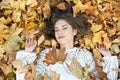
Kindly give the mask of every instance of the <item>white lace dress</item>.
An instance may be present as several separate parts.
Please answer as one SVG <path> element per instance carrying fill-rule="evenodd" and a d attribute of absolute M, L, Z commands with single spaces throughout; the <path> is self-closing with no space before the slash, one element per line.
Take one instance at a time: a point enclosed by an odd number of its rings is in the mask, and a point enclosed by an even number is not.
<path fill-rule="evenodd" d="M 50 48 L 48 48 L 44 50 L 40 53 L 41 57 L 42 58 L 38 59 L 36 67 L 36 71 L 37 75 L 40 74 L 44 75 L 44 73 L 47 73 L 52 79 L 51 73 L 50 75 L 49 69 L 53 70 L 54 71 L 58 74 L 60 74 L 60 80 L 81 80 L 83 79 L 79 79 L 67 68 L 66 63 L 69 65 L 71 64 L 73 56 L 74 57 L 76 57 L 81 66 L 84 67 L 85 67 L 87 63 L 90 67 L 88 70 L 88 71 L 93 72 L 96 74 L 95 63 L 92 56 L 92 53 L 85 49 L 82 49 L 74 47 L 75 48 L 69 49 L 68 48 L 65 52 L 67 55 L 66 59 L 63 64 L 59 62 L 58 62 L 53 65 L 46 66 L 48 65 L 42 61 L 45 59 L 45 55 L 52 49 Z M 117 80 L 118 72 L 111 70 L 114 68 L 118 68 L 118 61 L 117 56 L 112 56 L 110 57 L 103 57 L 104 62 L 102 63 L 103 67 L 103 70 L 106 74 L 107 72 L 107 77 L 111 80 Z M 22 50 L 21 50 L 17 52 L 16 59 L 21 61 L 22 65 L 24 66 L 33 62 L 37 57 L 36 58 L 36 53 L 32 53 L 26 52 Z M 25 73 L 19 73 L 19 70 L 16 75 L 16 79 L 19 80 L 24 80 Z"/>

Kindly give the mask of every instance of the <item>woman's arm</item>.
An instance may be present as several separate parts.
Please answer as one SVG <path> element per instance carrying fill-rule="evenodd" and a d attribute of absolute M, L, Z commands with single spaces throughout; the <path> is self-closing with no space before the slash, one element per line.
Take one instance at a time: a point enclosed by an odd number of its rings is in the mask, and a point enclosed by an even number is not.
<path fill-rule="evenodd" d="M 103 70 L 106 74 L 107 72 L 107 77 L 111 80 L 117 80 L 118 74 L 118 72 L 112 70 L 115 68 L 118 68 L 118 61 L 117 56 L 112 56 L 109 49 L 103 44 L 97 44 L 97 48 L 102 55 L 104 56 L 103 59 L 105 61 L 102 62 Z"/>

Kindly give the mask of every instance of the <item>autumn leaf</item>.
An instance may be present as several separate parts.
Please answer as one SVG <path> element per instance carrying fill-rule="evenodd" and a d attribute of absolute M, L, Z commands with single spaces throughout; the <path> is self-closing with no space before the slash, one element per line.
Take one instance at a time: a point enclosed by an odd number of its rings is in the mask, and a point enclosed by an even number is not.
<path fill-rule="evenodd" d="M 50 52 L 46 54 L 44 62 L 48 64 L 48 65 L 51 64 L 55 64 L 57 61 L 56 50 L 54 46 L 51 51 L 48 51 Z"/>
<path fill-rule="evenodd" d="M 92 41 L 95 46 L 96 44 L 97 43 L 102 44 L 103 39 L 102 41 L 102 35 L 105 34 L 105 31 L 100 31 L 93 34 L 93 36 Z"/>
<path fill-rule="evenodd" d="M 58 74 L 54 71 L 51 69 L 50 68 L 50 72 L 54 79 L 55 80 L 60 80 L 60 74 Z"/>
<path fill-rule="evenodd" d="M 45 39 L 44 35 L 41 35 L 38 40 L 38 47 Z"/>
<path fill-rule="evenodd" d="M 74 0 L 72 1 L 76 4 L 73 6 L 73 14 L 75 17 L 77 13 L 81 11 L 82 12 L 86 12 L 84 11 L 90 7 L 87 5 L 83 5 L 81 1 L 79 0 Z"/>
<path fill-rule="evenodd" d="M 32 22 L 29 23 L 25 25 L 25 29 L 32 29 L 36 27 L 38 25 L 36 23 Z"/>
<path fill-rule="evenodd" d="M 67 10 L 66 9 L 65 3 L 59 3 L 56 7 L 59 9 L 63 10 Z"/>
<path fill-rule="evenodd" d="M 100 25 L 92 24 L 91 31 L 94 33 L 102 29 L 102 25 Z"/>
<path fill-rule="evenodd" d="M 45 19 L 46 17 L 47 19 L 50 14 L 50 5 L 49 7 L 50 3 L 49 0 L 47 0 L 46 4 L 45 2 L 43 9 L 42 7 L 44 19 Z"/>
<path fill-rule="evenodd" d="M 64 48 L 60 50 L 59 51 L 57 54 L 57 60 L 60 61 L 64 62 L 66 58 L 67 54 L 65 54 L 65 48 Z"/>
<path fill-rule="evenodd" d="M 107 48 L 110 48 L 112 43 L 111 42 L 108 37 L 107 33 L 106 33 L 102 35 L 103 39 L 103 44 L 105 44 Z"/>
<path fill-rule="evenodd" d="M 48 51 L 50 52 L 46 54 L 44 62 L 48 64 L 49 65 L 50 64 L 54 64 L 59 61 L 65 62 L 63 61 L 66 59 L 65 48 L 64 48 L 57 52 L 59 53 L 56 53 L 56 48 L 54 47 L 53 46 L 52 50 Z"/>
<path fill-rule="evenodd" d="M 79 79 L 83 79 L 83 78 L 87 77 L 88 73 L 87 69 L 90 67 L 87 65 L 85 66 L 87 67 L 83 67 L 79 64 L 78 60 L 74 57 L 70 65 L 67 64 L 67 65 L 71 72 L 73 72 Z"/>
<path fill-rule="evenodd" d="M 1 60 L 0 63 L 0 67 L 5 75 L 8 75 L 12 70 L 12 65 L 10 64 L 8 65 L 4 63 L 3 64 Z"/>

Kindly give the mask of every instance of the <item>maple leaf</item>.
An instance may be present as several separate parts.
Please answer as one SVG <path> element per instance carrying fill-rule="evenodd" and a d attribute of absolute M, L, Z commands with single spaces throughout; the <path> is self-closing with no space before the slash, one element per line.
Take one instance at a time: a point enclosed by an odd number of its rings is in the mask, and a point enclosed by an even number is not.
<path fill-rule="evenodd" d="M 86 78 L 88 74 L 87 68 L 88 70 L 89 66 L 87 65 L 84 67 L 81 66 L 78 61 L 74 56 L 73 59 L 70 65 L 67 64 L 67 65 L 71 72 L 72 72 L 80 79 Z"/>
<path fill-rule="evenodd" d="M 59 51 L 57 54 L 57 60 L 60 61 L 64 62 L 66 58 L 67 54 L 65 54 L 65 48 L 64 48 L 60 50 Z"/>
<path fill-rule="evenodd" d="M 56 48 L 54 46 L 51 51 L 50 50 L 48 54 L 46 54 L 44 62 L 48 64 L 49 65 L 50 64 L 54 64 L 58 61 L 60 61 L 64 62 L 65 58 L 66 60 L 65 48 L 61 49 L 57 54 L 56 52 Z"/>

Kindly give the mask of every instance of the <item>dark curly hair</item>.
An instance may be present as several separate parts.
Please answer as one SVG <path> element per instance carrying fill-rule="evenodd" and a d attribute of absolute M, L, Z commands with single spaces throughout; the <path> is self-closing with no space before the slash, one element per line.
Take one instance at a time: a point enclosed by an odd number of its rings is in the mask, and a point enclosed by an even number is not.
<path fill-rule="evenodd" d="M 91 25 L 87 20 L 82 13 L 78 13 L 75 18 L 73 15 L 73 13 L 72 6 L 70 6 L 65 10 L 61 10 L 56 7 L 51 7 L 51 16 L 47 19 L 45 20 L 46 22 L 45 34 L 47 37 L 48 38 L 54 38 L 55 40 L 55 35 L 54 26 L 56 22 L 60 19 L 63 19 L 71 25 L 73 29 L 77 29 L 78 30 L 78 34 L 82 35 L 87 34 L 87 31 L 90 30 Z"/>

